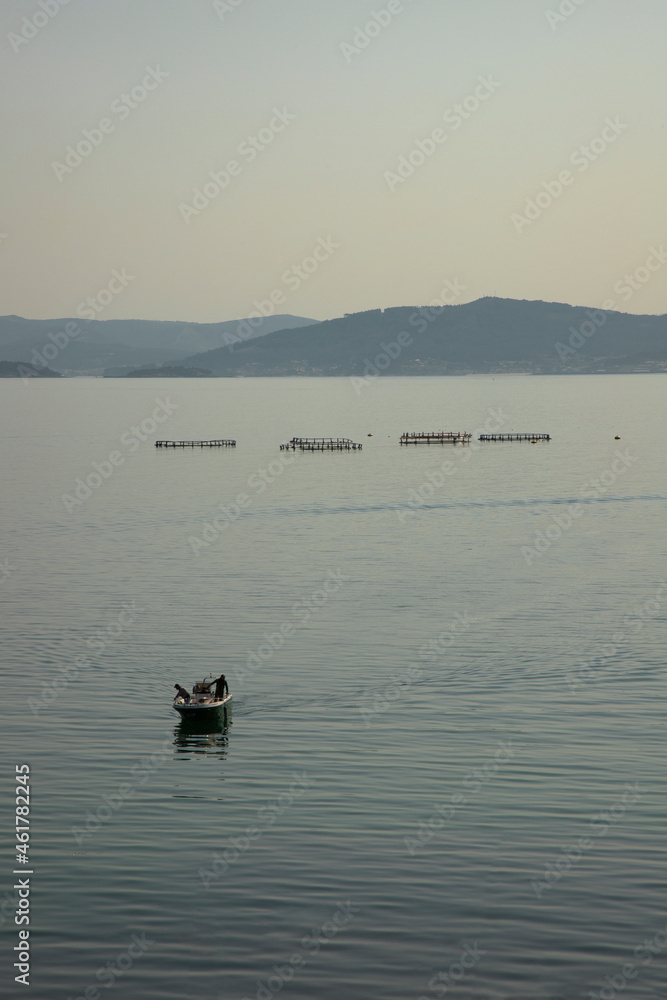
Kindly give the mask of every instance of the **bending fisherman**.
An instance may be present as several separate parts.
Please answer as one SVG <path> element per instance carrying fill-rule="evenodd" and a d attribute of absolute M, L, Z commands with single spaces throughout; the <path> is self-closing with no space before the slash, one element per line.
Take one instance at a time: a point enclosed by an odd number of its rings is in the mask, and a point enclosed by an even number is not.
<path fill-rule="evenodd" d="M 190 695 L 188 691 L 184 688 L 178 684 L 173 685 L 177 690 L 177 695 L 176 693 L 175 698 L 181 697 L 186 703 L 190 701 Z"/>

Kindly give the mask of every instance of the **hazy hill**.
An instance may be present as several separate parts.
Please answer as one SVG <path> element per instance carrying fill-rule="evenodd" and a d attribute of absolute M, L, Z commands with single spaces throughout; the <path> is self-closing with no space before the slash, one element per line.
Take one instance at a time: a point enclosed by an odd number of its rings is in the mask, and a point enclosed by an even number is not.
<path fill-rule="evenodd" d="M 0 361 L 0 378 L 32 378 L 36 377 L 47 378 L 58 378 L 62 377 L 60 373 L 47 368 L 37 368 L 26 361 L 20 362 Z"/>
<path fill-rule="evenodd" d="M 11 361 L 29 360 L 38 367 L 42 360 L 68 374 L 102 374 L 105 368 L 113 366 L 138 368 L 152 364 L 173 363 L 194 352 L 203 352 L 226 343 L 243 339 L 247 341 L 281 329 L 311 325 L 318 321 L 289 315 L 280 315 L 254 321 L 254 327 L 245 319 L 206 324 L 163 321 L 58 319 L 54 320 L 31 320 L 16 316 L 0 316 L 0 359 Z"/>
<path fill-rule="evenodd" d="M 213 375 L 212 370 L 191 367 L 177 366 L 163 366 L 159 368 L 154 368 L 134 370 L 122 376 L 126 378 L 184 378 L 209 377 Z"/>
<path fill-rule="evenodd" d="M 667 370 L 667 317 L 624 314 L 538 301 L 484 298 L 468 304 L 448 306 L 441 309 L 403 307 L 352 314 L 302 329 L 285 330 L 257 339 L 191 356 L 182 362 L 211 369 L 216 375 L 362 375 L 385 369 L 391 375 L 426 375 L 521 371 L 539 373 L 565 373 L 603 371 Z"/>
<path fill-rule="evenodd" d="M 13 317 L 0 318 L 0 359 L 39 362 L 25 347 L 29 343 L 60 371 L 66 374 L 123 374 L 140 368 L 143 377 L 164 377 L 156 365 L 210 370 L 216 376 L 370 375 L 385 371 L 391 375 L 449 375 L 492 372 L 524 372 L 563 374 L 592 372 L 667 371 L 667 317 L 608 312 L 556 303 L 493 298 L 484 298 L 471 303 L 434 309 L 427 307 L 403 307 L 357 313 L 321 323 L 291 316 L 269 317 L 255 331 L 247 321 L 189 325 L 142 321 L 31 321 Z M 197 343 L 196 353 L 184 351 L 185 343 Z M 82 332 L 69 338 L 67 323 Z M 198 350 L 203 343 L 214 349 Z"/>

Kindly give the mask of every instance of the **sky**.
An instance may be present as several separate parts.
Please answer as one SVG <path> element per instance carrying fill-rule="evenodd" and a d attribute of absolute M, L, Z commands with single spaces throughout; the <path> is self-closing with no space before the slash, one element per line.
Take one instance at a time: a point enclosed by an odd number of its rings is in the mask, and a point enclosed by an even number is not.
<path fill-rule="evenodd" d="M 322 320 L 368 309 L 472 301 L 486 295 L 561 302 L 635 313 L 667 314 L 667 234 L 664 191 L 667 4 L 661 0 L 63 0 L 4 0 L 0 6 L 0 102 L 3 143 L 0 213 L 0 313 L 42 319 L 69 317 L 89 298 L 97 318 L 216 322 L 256 314 L 286 313 Z"/>

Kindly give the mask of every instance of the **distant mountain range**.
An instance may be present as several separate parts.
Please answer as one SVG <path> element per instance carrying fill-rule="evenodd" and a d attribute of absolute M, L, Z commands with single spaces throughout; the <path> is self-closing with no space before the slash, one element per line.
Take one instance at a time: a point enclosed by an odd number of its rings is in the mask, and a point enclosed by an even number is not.
<path fill-rule="evenodd" d="M 591 372 L 667 371 L 667 317 L 624 314 L 538 301 L 484 298 L 468 304 L 432 308 L 406 307 L 357 313 L 301 329 L 285 330 L 230 347 L 217 349 L 186 358 L 183 365 L 198 364 L 222 376 L 297 375 L 336 375 L 370 377 L 384 371 L 391 375 L 447 375 L 513 372 L 564 374 Z"/>
<path fill-rule="evenodd" d="M 28 362 L 38 366 L 44 363 L 67 375 L 102 375 L 107 368 L 114 368 L 119 375 L 141 367 L 174 363 L 195 352 L 204 352 L 222 345 L 248 341 L 275 331 L 314 324 L 316 320 L 288 315 L 266 317 L 207 324 L 164 321 L 59 319 L 55 320 L 30 320 L 15 316 L 0 317 L 0 360 Z"/>
<path fill-rule="evenodd" d="M 16 378 L 29 379 L 37 377 L 45 378 L 62 378 L 61 374 L 48 368 L 39 368 L 30 364 L 20 362 L 0 361 L 0 378 Z"/>
<path fill-rule="evenodd" d="M 292 316 L 276 316 L 260 321 L 235 321 L 216 324 L 189 324 L 136 321 L 29 321 L 14 317 L 0 318 L 0 359 L 39 362 L 26 351 L 26 346 L 39 350 L 53 343 L 53 350 L 41 352 L 51 367 L 66 374 L 131 374 L 130 366 L 141 370 L 140 377 L 180 377 L 189 367 L 221 377 L 316 375 L 371 377 L 385 371 L 389 375 L 454 375 L 521 372 L 539 374 L 608 373 L 667 370 L 667 316 L 634 315 L 538 301 L 484 298 L 469 304 L 438 307 L 405 307 L 354 313 L 324 323 Z M 67 323 L 74 323 L 82 333 L 70 337 L 58 353 L 57 331 L 67 337 Z"/>
<path fill-rule="evenodd" d="M 160 378 L 170 377 L 171 378 L 180 378 L 209 377 L 213 376 L 212 370 L 182 366 L 161 366 L 158 370 Z M 152 378 L 156 377 L 156 369 L 154 368 L 133 370 L 122 377 L 132 378 Z M 116 377 L 111 374 L 106 377 Z"/>

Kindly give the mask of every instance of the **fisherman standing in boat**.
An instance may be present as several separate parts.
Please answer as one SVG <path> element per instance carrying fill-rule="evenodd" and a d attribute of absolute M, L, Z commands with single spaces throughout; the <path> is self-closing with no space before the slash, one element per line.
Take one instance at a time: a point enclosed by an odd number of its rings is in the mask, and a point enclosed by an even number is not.
<path fill-rule="evenodd" d="M 229 694 L 229 690 L 224 673 L 223 675 L 222 673 L 216 682 L 215 695 L 216 700 L 222 700 L 225 696 Z"/>
<path fill-rule="evenodd" d="M 186 703 L 190 701 L 190 695 L 188 691 L 184 688 L 178 684 L 173 685 L 177 689 L 177 693 L 175 697 L 181 697 Z"/>

